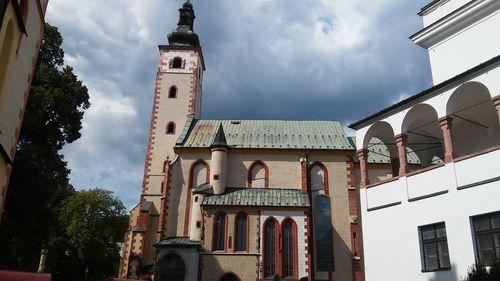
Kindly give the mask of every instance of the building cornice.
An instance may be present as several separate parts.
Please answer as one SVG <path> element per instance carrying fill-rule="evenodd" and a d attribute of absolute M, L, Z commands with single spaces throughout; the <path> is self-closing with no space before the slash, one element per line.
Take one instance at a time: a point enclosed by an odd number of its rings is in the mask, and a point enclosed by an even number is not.
<path fill-rule="evenodd" d="M 496 0 L 476 0 L 468 3 L 457 9 L 451 13 L 428 26 L 410 37 L 413 42 L 424 48 L 428 49 L 473 24 L 500 10 L 500 1 Z"/>

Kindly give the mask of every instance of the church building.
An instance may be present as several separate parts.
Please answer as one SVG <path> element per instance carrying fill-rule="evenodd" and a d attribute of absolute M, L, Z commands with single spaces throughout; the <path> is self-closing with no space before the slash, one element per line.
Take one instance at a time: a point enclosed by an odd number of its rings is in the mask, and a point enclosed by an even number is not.
<path fill-rule="evenodd" d="M 356 152 L 352 140 L 347 138 L 340 123 L 335 121 L 239 120 L 206 120 L 201 117 L 203 75 L 206 68 L 199 37 L 193 30 L 195 16 L 192 4 L 187 0 L 179 10 L 180 16 L 177 28 L 168 35 L 168 45 L 159 46 L 159 62 L 156 78 L 150 129 L 140 203 L 131 211 L 129 228 L 126 232 L 123 255 L 120 265 L 120 277 L 132 279 L 170 281 L 174 280 L 199 281 L 235 280 L 246 281 L 272 280 L 278 275 L 289 280 L 361 280 L 360 236 L 358 226 L 358 213 L 352 155 Z"/>

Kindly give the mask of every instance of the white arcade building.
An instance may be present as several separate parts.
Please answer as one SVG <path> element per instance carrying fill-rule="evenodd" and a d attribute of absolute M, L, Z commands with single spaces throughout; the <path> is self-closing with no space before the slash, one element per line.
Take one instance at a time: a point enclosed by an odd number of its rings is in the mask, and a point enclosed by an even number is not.
<path fill-rule="evenodd" d="M 500 35 L 500 0 L 437 0 L 422 8 L 419 14 L 423 20 L 424 29 L 409 37 L 413 42 L 428 50 L 434 86 L 351 125 L 355 129 L 361 177 L 360 195 L 364 256 L 364 271 L 366 281 L 389 280 L 460 280 L 473 263 L 491 264 L 495 259 L 500 259 Z M 393 165 L 393 174 L 383 177 L 368 169 L 366 160 L 380 141 L 387 146 Z M 418 166 L 407 161 L 408 155 L 418 156 Z"/>

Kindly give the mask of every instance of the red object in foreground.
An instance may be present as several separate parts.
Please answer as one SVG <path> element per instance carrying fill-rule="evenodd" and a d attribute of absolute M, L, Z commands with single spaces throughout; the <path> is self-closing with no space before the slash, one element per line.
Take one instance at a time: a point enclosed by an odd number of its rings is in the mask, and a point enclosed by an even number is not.
<path fill-rule="evenodd" d="M 3 281 L 51 281 L 51 275 L 48 273 L 39 273 L 23 272 L 0 270 L 0 280 Z"/>

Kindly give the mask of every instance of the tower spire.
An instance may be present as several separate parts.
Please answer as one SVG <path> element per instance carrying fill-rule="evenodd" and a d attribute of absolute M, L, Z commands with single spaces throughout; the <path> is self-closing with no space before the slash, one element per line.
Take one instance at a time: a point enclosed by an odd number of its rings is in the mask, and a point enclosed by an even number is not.
<path fill-rule="evenodd" d="M 168 40 L 170 45 L 181 46 L 194 46 L 199 47 L 200 45 L 198 36 L 193 30 L 195 15 L 193 7 L 190 0 L 186 0 L 186 1 L 179 10 L 179 21 L 176 30 L 175 30 L 168 34 Z"/>

